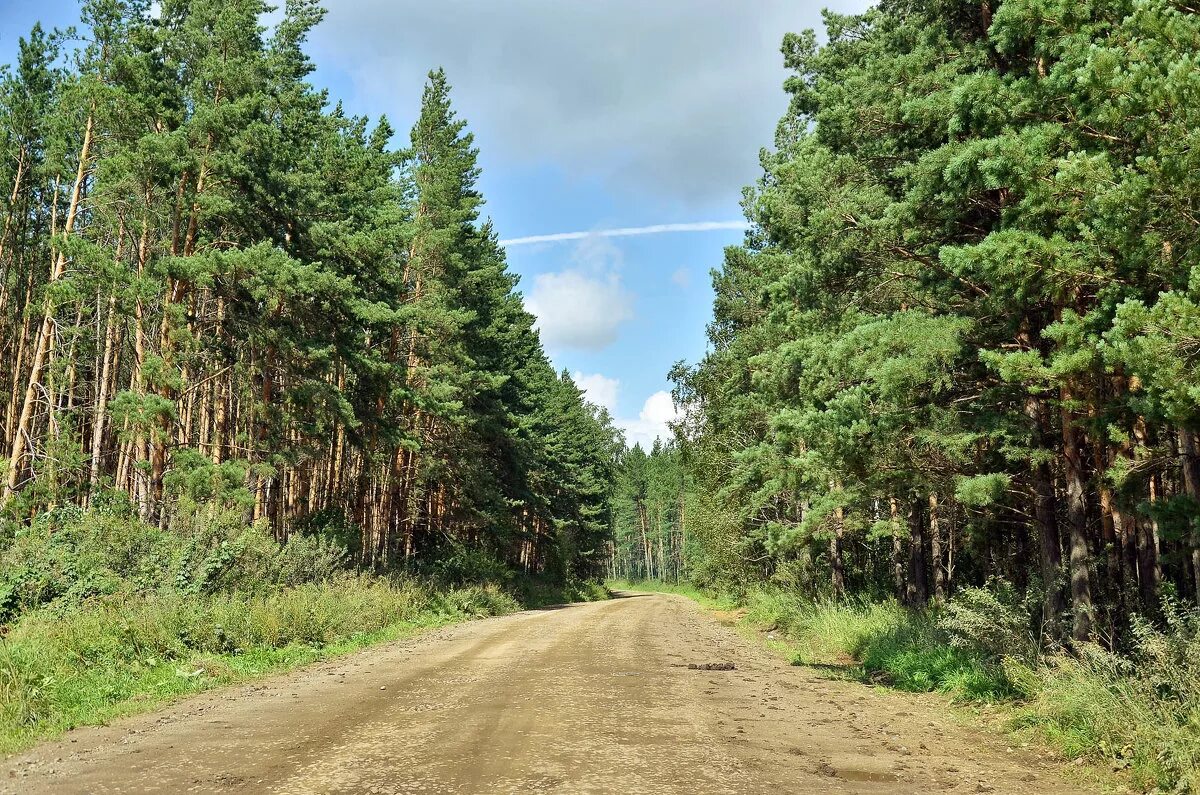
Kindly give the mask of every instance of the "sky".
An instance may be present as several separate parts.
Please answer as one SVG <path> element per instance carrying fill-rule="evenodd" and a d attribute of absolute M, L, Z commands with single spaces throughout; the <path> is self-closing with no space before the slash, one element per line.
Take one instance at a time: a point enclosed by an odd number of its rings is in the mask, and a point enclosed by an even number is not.
<path fill-rule="evenodd" d="M 864 0 L 327 0 L 328 14 L 307 48 L 319 68 L 311 80 L 352 113 L 387 118 L 405 134 L 416 117 L 427 71 L 443 66 L 454 88 L 453 101 L 479 145 L 485 210 L 507 245 L 508 259 L 554 364 L 570 372 L 592 401 L 610 410 L 630 443 L 650 444 L 674 415 L 667 372 L 679 359 L 694 363 L 704 355 L 712 295 L 709 271 L 720 266 L 724 247 L 741 242 L 741 192 L 759 176 L 758 152 L 771 144 L 776 123 L 787 106 L 780 46 L 784 32 L 821 27 L 821 8 L 860 13 Z M 0 62 L 11 62 L 17 41 L 39 19 L 49 28 L 77 21 L 77 0 L 0 0 Z"/>

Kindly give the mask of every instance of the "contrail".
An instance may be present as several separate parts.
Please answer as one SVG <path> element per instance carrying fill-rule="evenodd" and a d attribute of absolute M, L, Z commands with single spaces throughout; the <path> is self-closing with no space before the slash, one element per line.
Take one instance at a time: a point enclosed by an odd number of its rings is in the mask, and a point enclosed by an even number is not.
<path fill-rule="evenodd" d="M 749 225 L 744 221 L 714 221 L 706 222 L 664 224 L 641 227 L 623 228 L 590 231 L 568 232 L 515 238 L 500 241 L 501 246 L 508 247 L 538 243 L 556 242 L 582 239 L 594 236 L 601 237 L 620 237 L 678 232 L 699 232 L 721 230 L 737 230 L 746 229 Z"/>

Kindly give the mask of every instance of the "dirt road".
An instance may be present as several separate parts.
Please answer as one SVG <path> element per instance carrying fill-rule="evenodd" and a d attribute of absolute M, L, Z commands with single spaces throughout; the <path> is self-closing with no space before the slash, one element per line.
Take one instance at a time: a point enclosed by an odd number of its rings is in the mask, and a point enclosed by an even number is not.
<path fill-rule="evenodd" d="M 911 697 L 823 679 L 776 658 L 682 597 L 630 594 L 612 601 L 536 611 L 461 625 L 266 681 L 196 697 L 167 710 L 103 728 L 80 730 L 27 754 L 6 760 L 0 791 L 15 793 L 249 792 L 292 793 L 985 793 L 1073 793 L 1051 766 L 992 737 L 965 731 L 941 710 L 936 699 Z M 733 671 L 692 670 L 688 663 L 733 662 Z"/>

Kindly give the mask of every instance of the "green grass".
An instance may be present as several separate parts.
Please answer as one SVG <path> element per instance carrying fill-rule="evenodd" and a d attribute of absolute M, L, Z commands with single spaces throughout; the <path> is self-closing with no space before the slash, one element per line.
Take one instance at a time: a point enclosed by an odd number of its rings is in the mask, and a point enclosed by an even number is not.
<path fill-rule="evenodd" d="M 186 596 L 170 590 L 154 594 L 110 596 L 62 609 L 50 607 L 28 613 L 12 626 L 0 646 L 0 753 L 11 753 L 77 726 L 102 724 L 120 716 L 149 710 L 172 700 L 217 686 L 245 681 L 414 634 L 422 630 L 474 618 L 515 612 L 523 607 L 604 596 L 596 586 L 577 585 L 564 589 L 530 580 L 522 584 L 531 602 L 522 603 L 508 591 L 492 586 L 466 586 L 445 590 L 414 580 L 345 576 L 330 583 L 305 585 L 253 595 L 223 594 L 204 597 Z"/>
<path fill-rule="evenodd" d="M 894 602 L 813 602 L 771 590 L 761 590 L 748 593 L 746 621 L 760 628 L 775 628 L 782 632 L 795 663 L 838 668 L 856 678 L 915 692 L 939 691 L 960 699 L 975 701 L 999 701 L 1016 695 L 999 661 L 988 661 L 966 649 L 956 647 L 938 624 L 935 614 L 912 612 Z"/>
<path fill-rule="evenodd" d="M 611 591 L 627 591 L 647 593 L 665 593 L 685 596 L 694 600 L 707 608 L 717 610 L 732 610 L 738 606 L 736 600 L 727 596 L 708 592 L 686 582 L 673 583 L 657 581 L 632 581 L 616 579 L 605 581 L 604 586 Z"/>

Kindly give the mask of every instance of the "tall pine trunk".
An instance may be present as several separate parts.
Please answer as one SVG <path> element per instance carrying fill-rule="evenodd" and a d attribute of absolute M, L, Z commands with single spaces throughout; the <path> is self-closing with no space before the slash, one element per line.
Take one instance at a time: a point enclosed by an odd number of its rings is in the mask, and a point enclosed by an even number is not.
<path fill-rule="evenodd" d="M 16 491 L 24 465 L 28 441 L 31 435 L 33 414 L 42 377 L 53 338 L 55 310 L 51 296 L 47 295 L 44 302 L 42 322 L 26 388 L 21 413 L 12 440 L 7 476 L 0 501 L 0 505 L 8 502 Z M 90 173 L 89 167 L 94 125 L 94 110 L 89 110 L 79 153 L 77 172 L 63 229 L 61 233 L 64 241 L 70 236 L 73 230 L 82 198 L 84 185 Z M 52 246 L 52 264 L 49 281 L 51 285 L 61 279 L 66 267 L 66 254 L 61 248 Z"/>
<path fill-rule="evenodd" d="M 843 506 L 839 503 L 834 510 L 832 532 L 830 538 L 830 556 L 831 582 L 834 598 L 839 600 L 845 597 L 845 568 L 842 548 L 845 530 L 844 513 Z M 840 495 L 841 491 L 841 482 L 830 482 L 831 490 Z"/>
<path fill-rule="evenodd" d="M 929 525 L 931 548 L 931 564 L 933 568 L 934 580 L 934 600 L 939 603 L 945 600 L 946 592 L 945 572 L 943 565 L 941 518 L 938 494 L 934 492 L 929 495 Z"/>
<path fill-rule="evenodd" d="M 920 500 L 914 500 L 910 508 L 909 523 L 910 545 L 907 577 L 906 602 L 911 606 L 918 606 L 926 604 L 929 598 L 929 593 L 925 554 L 922 504 Z"/>
<path fill-rule="evenodd" d="M 1200 438 L 1195 431 L 1183 429 L 1179 433 L 1185 494 L 1192 499 L 1194 507 L 1200 506 Z M 1194 596 L 1200 601 L 1200 514 L 1192 516 L 1193 529 L 1189 539 L 1193 578 Z"/>

